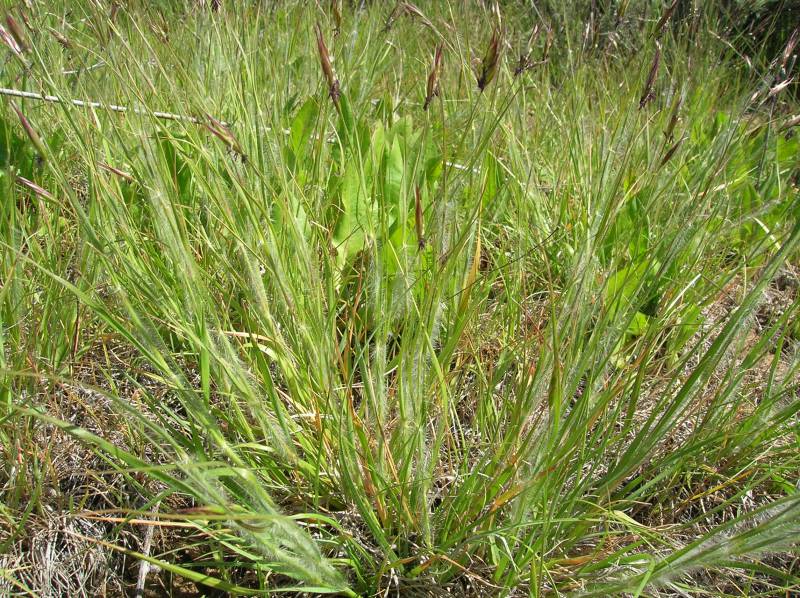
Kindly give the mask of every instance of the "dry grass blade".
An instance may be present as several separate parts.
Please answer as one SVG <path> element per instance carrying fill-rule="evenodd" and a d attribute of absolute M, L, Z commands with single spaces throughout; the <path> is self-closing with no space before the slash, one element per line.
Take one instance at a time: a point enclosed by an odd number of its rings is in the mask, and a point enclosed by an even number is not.
<path fill-rule="evenodd" d="M 139 598 L 145 595 L 145 582 L 152 565 L 149 561 L 142 559 L 139 564 L 139 570 L 134 595 Z M 156 525 L 150 525 L 145 528 L 141 552 L 145 555 L 149 556 L 151 550 L 153 537 Z M 151 513 L 157 514 L 160 502 L 157 502 L 151 510 Z"/>
<path fill-rule="evenodd" d="M 16 177 L 17 182 L 26 187 L 32 191 L 37 195 L 43 198 L 54 201 L 55 197 L 51 193 L 35 183 L 21 176 Z"/>
<path fill-rule="evenodd" d="M 789 86 L 793 82 L 793 78 L 789 78 L 784 80 L 770 88 L 767 94 L 767 99 L 771 98 L 777 95 Z"/>
<path fill-rule="evenodd" d="M 57 96 L 49 95 L 44 95 L 37 93 L 8 88 L 0 88 L 0 95 L 7 96 L 38 100 L 53 103 L 69 103 L 75 106 L 96 109 L 107 110 L 122 113 L 130 112 L 141 115 L 150 115 L 156 118 L 166 120 L 173 120 L 189 122 L 196 124 L 202 124 L 202 120 L 192 116 L 160 111 L 152 111 L 136 108 L 130 109 L 125 106 L 110 104 L 94 101 L 73 99 L 65 100 Z M 224 121 L 216 121 L 227 127 L 229 125 Z"/>
<path fill-rule="evenodd" d="M 782 125 L 781 130 L 786 130 L 796 126 L 800 125 L 800 113 L 787 119 L 787 121 Z"/>
<path fill-rule="evenodd" d="M 119 169 L 102 162 L 97 162 L 98 167 L 105 171 L 120 177 L 129 182 L 133 182 L 134 179 L 132 175 Z"/>

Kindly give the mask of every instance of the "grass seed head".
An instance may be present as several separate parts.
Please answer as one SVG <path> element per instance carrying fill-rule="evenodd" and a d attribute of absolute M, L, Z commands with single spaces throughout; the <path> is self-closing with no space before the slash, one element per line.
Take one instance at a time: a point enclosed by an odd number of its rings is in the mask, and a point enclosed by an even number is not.
<path fill-rule="evenodd" d="M 17 43 L 13 36 L 0 24 L 0 39 L 9 49 L 13 55 L 22 60 L 22 49 Z"/>
<path fill-rule="evenodd" d="M 323 33 L 318 22 L 315 27 L 317 45 L 321 67 L 329 89 L 329 94 L 338 110 L 340 91 L 339 82 L 334 73 L 328 49 L 325 43 Z"/>
<path fill-rule="evenodd" d="M 674 0 L 670 6 L 666 8 L 666 9 L 656 25 L 654 32 L 655 37 L 659 37 L 662 35 L 664 28 L 674 12 L 677 7 L 679 0 Z"/>
<path fill-rule="evenodd" d="M 436 30 L 433 24 L 427 16 L 415 5 L 409 2 L 405 1 L 401 3 L 403 11 L 407 15 L 414 18 L 418 18 L 424 25 L 430 28 Z"/>
<path fill-rule="evenodd" d="M 419 186 L 415 187 L 415 225 L 418 243 L 418 247 L 420 251 L 425 248 L 426 242 L 424 235 L 423 211 L 421 199 L 421 194 Z"/>
<path fill-rule="evenodd" d="M 685 139 L 683 137 L 676 142 L 670 148 L 664 155 L 660 163 L 660 167 L 663 167 L 675 154 Z"/>
<path fill-rule="evenodd" d="M 435 30 L 433 23 L 428 18 L 418 7 L 410 2 L 399 0 L 395 5 L 393 9 L 387 18 L 386 22 L 383 29 L 384 33 L 388 32 L 399 17 L 404 14 L 410 17 L 419 19 L 428 27 Z"/>
<path fill-rule="evenodd" d="M 402 10 L 409 16 L 416 17 L 427 20 L 427 18 L 421 10 L 415 5 L 410 2 L 405 1 L 401 3 Z"/>
<path fill-rule="evenodd" d="M 10 105 L 17 115 L 26 133 L 43 160 L 47 161 L 47 152 L 43 141 L 19 108 L 13 101 Z"/>
<path fill-rule="evenodd" d="M 552 28 L 548 26 L 548 31 L 544 49 L 542 57 L 542 62 L 546 62 L 548 59 L 550 51 L 552 47 L 553 39 L 554 36 Z"/>
<path fill-rule="evenodd" d="M 787 64 L 789 64 L 790 59 L 794 54 L 795 47 L 800 39 L 800 27 L 796 27 L 793 31 L 789 38 L 782 54 L 781 67 L 781 72 L 786 76 L 788 76 L 788 71 L 792 68 L 787 69 Z"/>
<path fill-rule="evenodd" d="M 495 28 L 491 38 L 485 55 L 482 61 L 480 74 L 478 78 L 478 86 L 481 93 L 495 77 L 498 69 L 501 55 L 501 36 L 499 30 Z"/>
<path fill-rule="evenodd" d="M 72 49 L 73 46 L 69 39 L 58 31 L 52 28 L 49 28 L 50 33 L 59 44 L 65 49 Z"/>
<path fill-rule="evenodd" d="M 439 87 L 438 82 L 441 65 L 443 50 L 443 45 L 441 42 L 436 48 L 432 67 L 427 80 L 426 96 L 423 108 L 426 111 L 433 98 L 439 94 Z"/>
<path fill-rule="evenodd" d="M 514 72 L 515 77 L 519 75 L 530 68 L 533 64 L 531 59 L 533 51 L 533 47 L 539 35 L 540 31 L 539 25 L 537 23 L 533 29 L 525 49 L 520 55 L 519 60 Z"/>
<path fill-rule="evenodd" d="M 648 78 L 639 101 L 639 109 L 643 109 L 654 97 L 653 88 L 657 74 L 660 62 L 660 46 L 656 45 L 656 50 L 649 73 Z"/>
<path fill-rule="evenodd" d="M 341 30 L 342 22 L 342 11 L 341 0 L 331 0 L 331 11 L 333 18 L 335 26 L 335 33 L 337 33 Z"/>
<path fill-rule="evenodd" d="M 241 157 L 244 163 L 247 159 L 247 156 L 239 142 L 227 126 L 223 123 L 210 115 L 206 115 L 210 122 L 210 124 L 205 124 L 206 128 L 226 145 L 233 152 Z"/>
<path fill-rule="evenodd" d="M 17 22 L 9 13 L 6 17 L 6 23 L 11 34 L 22 52 L 26 52 L 30 49 L 21 26 Z"/>
<path fill-rule="evenodd" d="M 683 100 L 683 93 L 676 90 L 671 111 L 669 120 L 667 126 L 664 131 L 664 135 L 667 142 L 671 142 L 673 140 L 674 130 L 679 119 L 680 110 Z"/>
<path fill-rule="evenodd" d="M 402 2 L 398 1 L 388 16 L 385 23 L 383 31 L 385 34 L 389 31 L 402 10 Z"/>

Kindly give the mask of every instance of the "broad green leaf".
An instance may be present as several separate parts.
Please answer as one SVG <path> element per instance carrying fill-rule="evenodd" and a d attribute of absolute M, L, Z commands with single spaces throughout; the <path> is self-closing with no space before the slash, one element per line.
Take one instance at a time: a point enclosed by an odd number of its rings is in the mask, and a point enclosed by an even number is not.
<path fill-rule="evenodd" d="M 497 160 L 491 152 L 487 152 L 484 162 L 484 169 L 485 173 L 483 185 L 482 198 L 482 203 L 484 208 L 491 207 L 498 194 L 499 188 L 499 172 Z"/>
<path fill-rule="evenodd" d="M 373 209 L 366 194 L 357 164 L 352 159 L 347 162 L 341 185 L 341 195 L 340 212 L 334 232 L 333 240 L 338 251 L 347 261 L 364 248 L 367 237 L 372 234 L 374 223 Z"/>
<path fill-rule="evenodd" d="M 377 167 L 382 163 L 384 156 L 384 151 L 386 143 L 386 132 L 382 123 L 380 122 L 376 122 L 373 127 L 372 136 L 370 144 L 370 154 L 373 162 Z"/>
<path fill-rule="evenodd" d="M 424 147 L 425 163 L 424 169 L 425 175 L 425 179 L 431 189 L 435 183 L 441 175 L 443 168 L 443 164 L 442 155 L 434 141 L 430 131 L 426 138 Z"/>
<path fill-rule="evenodd" d="M 632 336 L 641 336 L 646 332 L 649 321 L 648 317 L 641 312 L 637 311 L 628 326 L 626 333 Z"/>
<path fill-rule="evenodd" d="M 315 98 L 309 98 L 302 106 L 293 120 L 290 129 L 290 146 L 297 164 L 302 162 L 309 139 L 313 130 L 319 109 L 317 102 Z"/>
<path fill-rule="evenodd" d="M 647 275 L 648 265 L 645 261 L 635 265 L 627 266 L 620 269 L 608 279 L 603 294 L 606 305 L 612 316 L 615 317 L 619 310 L 631 305 L 640 286 L 643 282 L 643 278 Z"/>
<path fill-rule="evenodd" d="M 390 148 L 386 149 L 385 166 L 384 199 L 384 205 L 390 210 L 393 215 L 393 220 L 398 217 L 398 212 L 401 208 L 401 197 L 404 167 L 403 157 L 399 142 L 395 139 Z"/>

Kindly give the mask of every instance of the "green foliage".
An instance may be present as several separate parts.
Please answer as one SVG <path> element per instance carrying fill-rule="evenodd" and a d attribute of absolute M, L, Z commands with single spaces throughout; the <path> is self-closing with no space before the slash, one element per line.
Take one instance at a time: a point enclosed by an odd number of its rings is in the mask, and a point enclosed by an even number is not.
<path fill-rule="evenodd" d="M 33 50 L 2 70 L 3 85 L 139 108 L 125 113 L 25 101 L 49 157 L 44 162 L 13 109 L 0 110 L 0 495 L 0 546 L 8 550 L 26 541 L 27 522 L 52 508 L 43 489 L 53 487 L 61 509 L 117 509 L 138 516 L 142 503 L 195 530 L 204 562 L 186 563 L 174 545 L 154 557 L 125 546 L 124 523 L 107 534 L 105 547 L 229 594 L 292 591 L 362 595 L 442 586 L 457 594 L 465 578 L 503 595 L 524 588 L 533 595 L 643 593 L 671 584 L 691 593 L 694 568 L 754 570 L 788 593 L 797 580 L 762 561 L 761 553 L 786 549 L 797 529 L 797 428 L 797 295 L 773 313 L 761 304 L 798 265 L 798 136 L 782 126 L 797 104 L 762 87 L 772 56 L 754 55 L 752 72 L 743 69 L 724 28 L 708 10 L 676 15 L 661 31 L 652 3 L 599 3 L 588 21 L 577 4 L 544 3 L 538 16 L 523 3 L 503 3 L 499 16 L 476 2 L 452 7 L 432 1 L 391 14 L 382 3 L 346 4 L 337 34 L 319 10 L 300 2 L 203 9 L 196 3 L 129 4 L 112 19 L 101 3 L 55 3 L 28 9 Z M 38 437 L 45 425 L 77 440 L 124 480 L 126 488 L 73 508 Z M 101 400 L 115 429 L 88 429 L 70 422 L 52 389 L 78 389 L 93 412 Z M 474 73 L 495 29 L 501 35 L 491 83 L 480 94 Z M 319 71 L 315 19 L 331 52 L 338 90 Z M 423 110 L 433 52 L 445 48 L 436 98 Z M 156 118 L 155 110 L 196 115 L 200 122 Z M 519 70 L 509 48 L 523 48 L 528 60 Z M 60 46 L 48 27 L 69 35 L 71 47 Z M 650 69 L 657 37 L 661 69 Z M 643 87 L 653 96 L 640 108 Z"/>

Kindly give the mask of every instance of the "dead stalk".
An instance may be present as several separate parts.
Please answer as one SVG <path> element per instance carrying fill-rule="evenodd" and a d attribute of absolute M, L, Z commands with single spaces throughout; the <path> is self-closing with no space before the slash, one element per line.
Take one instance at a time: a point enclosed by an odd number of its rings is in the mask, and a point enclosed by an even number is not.
<path fill-rule="evenodd" d="M 44 95 L 37 93 L 18 90 L 7 88 L 0 88 L 0 95 L 31 99 L 53 103 L 69 103 L 75 106 L 88 108 L 105 110 L 122 113 L 130 112 L 141 115 L 150 115 L 158 119 L 190 122 L 196 124 L 203 124 L 202 120 L 195 117 L 159 111 L 151 111 L 137 108 L 129 109 L 128 107 L 110 104 L 106 104 L 99 102 L 74 99 L 65 100 L 57 96 L 49 95 Z M 217 121 L 224 125 L 228 127 L 228 123 L 221 121 Z"/>

